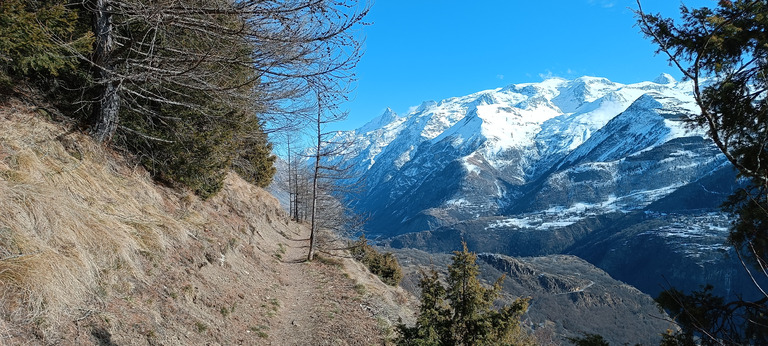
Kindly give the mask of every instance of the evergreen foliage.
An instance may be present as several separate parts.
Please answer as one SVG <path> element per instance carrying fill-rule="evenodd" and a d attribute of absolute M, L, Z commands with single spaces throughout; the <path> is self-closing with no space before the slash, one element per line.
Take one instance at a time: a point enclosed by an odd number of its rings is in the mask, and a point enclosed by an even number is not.
<path fill-rule="evenodd" d="M 111 144 L 134 154 L 157 179 L 175 186 L 186 186 L 205 198 L 219 191 L 228 171 L 233 170 L 250 182 L 263 187 L 267 186 L 275 173 L 274 156 L 260 117 L 274 97 L 265 95 L 261 75 L 252 61 L 261 48 L 242 33 L 247 26 L 243 11 L 226 1 L 201 2 L 191 1 L 109 1 L 111 29 L 107 32 L 117 44 L 112 44 L 108 62 L 98 62 L 94 52 L 105 44 L 94 37 L 90 28 L 96 28 L 98 1 L 77 2 L 60 0 L 34 1 L 0 1 L 0 87 L 10 89 L 18 80 L 32 80 L 45 92 L 48 99 L 60 109 L 88 126 L 96 123 L 105 85 L 115 86 L 121 95 L 116 100 L 119 114 Z M 285 90 L 285 97 L 290 97 L 291 91 Z M 105 70 L 111 77 L 105 80 Z"/>
<path fill-rule="evenodd" d="M 768 335 L 768 295 L 763 286 L 768 278 L 768 167 L 768 54 L 768 5 L 766 1 L 744 0 L 721 0 L 716 7 L 693 9 L 681 6 L 682 24 L 658 15 L 644 13 L 641 8 L 637 12 L 642 32 L 656 44 L 694 85 L 694 95 L 701 112 L 690 117 L 691 126 L 705 128 L 714 143 L 737 170 L 748 186 L 731 196 L 723 208 L 737 216 L 729 235 L 729 242 L 733 245 L 747 272 L 752 277 L 759 297 L 749 302 L 741 297 L 731 303 L 712 295 L 710 286 L 688 294 L 672 289 L 663 292 L 656 301 L 675 318 L 683 331 L 664 335 L 664 343 L 670 345 L 709 344 L 764 344 Z"/>
<path fill-rule="evenodd" d="M 120 133 L 116 140 L 136 153 L 140 153 L 141 162 L 160 180 L 170 184 L 180 184 L 190 188 L 203 198 L 213 195 L 222 187 L 223 180 L 231 168 L 247 181 L 263 188 L 270 183 L 275 171 L 273 164 L 275 156 L 271 154 L 271 145 L 267 140 L 255 116 L 234 110 L 213 118 L 199 116 L 179 110 L 176 114 L 180 116 L 180 120 L 170 119 L 162 124 L 151 122 L 140 122 L 141 117 L 127 119 L 137 121 L 130 125 L 153 137 L 151 140 L 145 136 L 130 136 L 131 132 Z"/>
<path fill-rule="evenodd" d="M 247 107 L 221 101 L 203 93 L 192 93 L 174 97 L 181 103 L 192 97 L 205 108 L 192 109 L 183 105 L 152 102 L 142 107 L 152 109 L 156 117 L 148 117 L 125 106 L 123 114 L 124 124 L 116 134 L 115 144 L 128 149 L 139 156 L 142 163 L 160 180 L 169 184 L 186 186 L 204 198 L 210 197 L 220 189 L 228 171 L 232 169 L 247 181 L 262 187 L 269 185 L 275 172 L 273 165 L 275 157 L 271 152 L 271 145 L 262 129 L 260 119 Z M 239 75 L 233 70 L 233 80 Z"/>
<path fill-rule="evenodd" d="M 270 183 L 275 170 L 272 165 L 275 158 L 271 153 L 271 147 L 256 115 L 263 106 L 259 106 L 257 77 L 253 68 L 247 64 L 254 47 L 239 36 L 228 36 L 213 32 L 165 24 L 139 23 L 118 28 L 119 35 L 142 37 L 155 36 L 153 41 L 139 44 L 132 50 L 119 53 L 128 61 L 141 61 L 149 56 L 155 55 L 148 63 L 179 60 L 179 52 L 189 55 L 189 62 L 177 68 L 194 69 L 195 73 L 159 79 L 133 79 L 125 90 L 142 90 L 134 92 L 126 92 L 121 98 L 122 124 L 116 133 L 115 144 L 129 149 L 140 157 L 142 163 L 160 180 L 170 184 L 187 186 L 203 198 L 210 197 L 220 189 L 228 171 L 232 168 L 246 180 L 263 187 Z M 209 21 L 220 24 L 220 30 L 235 30 L 243 25 L 242 20 L 233 14 L 210 15 L 202 13 L 186 15 L 188 20 Z M 211 51 L 221 55 L 214 59 L 199 59 Z M 220 61 L 226 56 L 231 61 Z M 132 67 L 129 63 L 121 69 Z"/>
<path fill-rule="evenodd" d="M 33 1 L 8 0 L 0 2 L 0 82 L 9 87 L 12 78 L 48 76 L 57 76 L 62 70 L 73 69 L 78 65 L 78 58 L 70 52 L 75 51 L 84 54 L 89 53 L 93 42 L 93 36 L 89 31 L 80 29 L 79 20 L 79 12 L 64 6 L 66 2 L 61 0 Z"/>
<path fill-rule="evenodd" d="M 266 121 L 273 128 L 290 127 L 302 121 L 313 108 L 314 93 L 320 89 L 342 100 L 360 54 L 360 43 L 352 29 L 361 23 L 369 8 L 356 0 L 320 1 L 311 3 L 270 1 L 124 0 L 42 0 L 30 1 L 10 0 L 0 2 L 0 91 L 9 92 L 18 80 L 33 80 L 59 109 L 81 121 L 97 141 L 110 144 L 134 154 L 157 179 L 170 184 L 187 186 L 205 198 L 218 191 L 228 171 L 233 170 L 249 181 L 260 186 L 267 186 L 275 173 L 274 159 L 265 129 Z"/>
<path fill-rule="evenodd" d="M 419 315 L 415 327 L 399 326 L 400 334 L 397 344 L 404 345 L 528 345 L 533 343 L 529 336 L 525 333 L 520 324 L 520 319 L 527 310 L 529 299 L 518 299 L 510 305 L 495 310 L 493 304 L 500 292 L 504 277 L 499 278 L 491 288 L 484 287 L 478 280 L 479 268 L 476 262 L 476 254 L 469 252 L 464 242 L 462 251 L 454 251 L 453 262 L 448 268 L 447 287 L 440 282 L 438 273 L 434 270 L 423 274 L 419 285 L 422 291 Z"/>
<path fill-rule="evenodd" d="M 354 258 L 367 266 L 370 272 L 376 275 L 385 283 L 392 286 L 398 286 L 403 277 L 402 269 L 394 255 L 388 252 L 383 254 L 379 252 L 369 244 L 363 234 L 352 248 L 351 253 Z"/>

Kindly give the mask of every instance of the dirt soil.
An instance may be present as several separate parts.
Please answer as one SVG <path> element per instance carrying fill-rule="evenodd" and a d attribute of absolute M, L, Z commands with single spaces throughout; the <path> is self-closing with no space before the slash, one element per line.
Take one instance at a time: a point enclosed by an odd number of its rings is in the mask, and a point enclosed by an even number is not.
<path fill-rule="evenodd" d="M 204 233 L 205 240 L 191 242 L 188 246 L 173 254 L 170 263 L 158 266 L 153 282 L 137 285 L 134 295 L 110 300 L 104 304 L 103 311 L 74 323 L 77 331 L 73 344 L 122 345 L 368 345 L 385 344 L 388 323 L 380 320 L 367 307 L 368 301 L 377 299 L 355 289 L 356 281 L 345 274 L 333 259 L 305 262 L 307 238 L 306 227 L 290 225 L 293 231 L 280 241 L 270 257 L 257 254 L 259 246 L 244 244 L 230 246 L 225 239 Z M 254 241 L 261 238 L 257 232 Z"/>

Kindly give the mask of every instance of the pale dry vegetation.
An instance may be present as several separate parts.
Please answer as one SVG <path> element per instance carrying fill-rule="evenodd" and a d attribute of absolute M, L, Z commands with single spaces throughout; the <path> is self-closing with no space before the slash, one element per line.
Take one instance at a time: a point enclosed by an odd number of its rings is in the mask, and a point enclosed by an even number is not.
<path fill-rule="evenodd" d="M 58 328 L 57 323 L 82 318 L 98 300 L 109 294 L 128 294 L 135 282 L 145 280 L 140 264 L 141 254 L 162 254 L 170 243 L 186 236 L 186 229 L 205 220 L 197 213 L 191 212 L 177 219 L 168 218 L 167 213 L 180 207 L 162 196 L 161 192 L 141 170 L 131 170 L 115 156 L 99 147 L 76 132 L 67 133 L 65 128 L 45 121 L 17 102 L 11 101 L 0 112 L 0 231 L 0 279 L 4 296 L 2 309 L 5 319 L 13 323 L 38 325 L 41 333 Z"/>
<path fill-rule="evenodd" d="M 382 318 L 395 318 L 397 314 L 370 312 L 373 298 L 356 290 L 360 273 L 343 274 L 335 265 L 297 262 L 306 254 L 307 227 L 290 222 L 271 195 L 230 173 L 220 194 L 203 202 L 191 193 L 158 186 L 142 168 L 64 125 L 45 119 L 45 113 L 12 98 L 0 105 L 0 344 L 203 344 L 283 344 L 284 338 L 299 334 L 303 339 L 293 339 L 293 344 L 364 344 L 382 342 L 386 329 L 380 326 Z M 295 323 L 293 307 L 302 309 L 328 297 L 335 298 L 331 311 L 312 311 L 312 325 Z M 347 333 L 314 333 L 330 325 Z M 369 287 L 377 283 L 366 282 L 366 292 L 376 292 L 385 288 Z"/>

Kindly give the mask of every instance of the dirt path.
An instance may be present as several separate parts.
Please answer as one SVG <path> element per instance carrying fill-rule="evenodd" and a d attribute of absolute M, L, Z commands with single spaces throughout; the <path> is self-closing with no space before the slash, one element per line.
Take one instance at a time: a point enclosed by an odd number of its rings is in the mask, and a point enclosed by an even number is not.
<path fill-rule="evenodd" d="M 270 345 L 311 345 L 314 332 L 318 327 L 311 315 L 311 310 L 315 303 L 314 299 L 315 283 L 314 276 L 310 268 L 311 264 L 305 262 L 308 249 L 308 243 L 307 234 L 300 234 L 294 239 L 288 239 L 288 243 L 285 247 L 285 253 L 282 259 L 283 263 L 281 275 L 282 293 L 277 306 L 279 313 L 275 318 L 274 337 Z"/>
<path fill-rule="evenodd" d="M 308 249 L 308 234 L 298 234 L 292 239 L 288 239 L 282 259 L 280 278 L 281 286 L 276 293 L 276 314 L 273 318 L 272 329 L 269 333 L 269 345 L 373 345 L 383 343 L 382 329 L 377 320 L 366 307 L 364 296 L 365 292 L 354 280 L 343 274 L 342 266 L 338 259 L 319 256 L 311 263 L 305 262 Z"/>

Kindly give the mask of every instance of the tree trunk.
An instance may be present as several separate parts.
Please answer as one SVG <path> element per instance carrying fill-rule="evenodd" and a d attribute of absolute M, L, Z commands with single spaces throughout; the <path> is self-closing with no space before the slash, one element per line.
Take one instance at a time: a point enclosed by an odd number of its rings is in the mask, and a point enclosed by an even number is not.
<path fill-rule="evenodd" d="M 311 230 L 309 243 L 309 251 L 307 260 L 312 261 L 314 256 L 315 246 L 315 236 L 317 229 L 317 222 L 316 218 L 317 210 L 317 199 L 318 181 L 320 166 L 320 153 L 322 141 L 321 123 L 321 117 L 322 113 L 321 100 L 318 94 L 317 102 L 318 100 L 317 129 L 317 137 L 315 159 L 315 165 L 313 175 L 312 200 L 311 213 Z"/>
<path fill-rule="evenodd" d="M 101 143 L 110 141 L 117 128 L 120 103 L 118 91 L 118 82 L 114 79 L 113 50 L 113 42 L 112 7 L 109 0 L 94 0 L 94 22 L 93 26 L 95 37 L 93 59 L 95 65 L 94 78 L 99 85 L 96 102 L 93 109 L 91 132 L 96 141 Z"/>
<path fill-rule="evenodd" d="M 293 217 L 293 212 L 294 202 L 293 195 L 292 172 L 291 165 L 292 167 L 291 156 L 291 150 L 290 135 L 287 138 L 287 147 L 288 153 L 287 151 L 288 179 L 288 188 L 287 186 L 289 197 L 289 217 L 295 221 Z"/>

